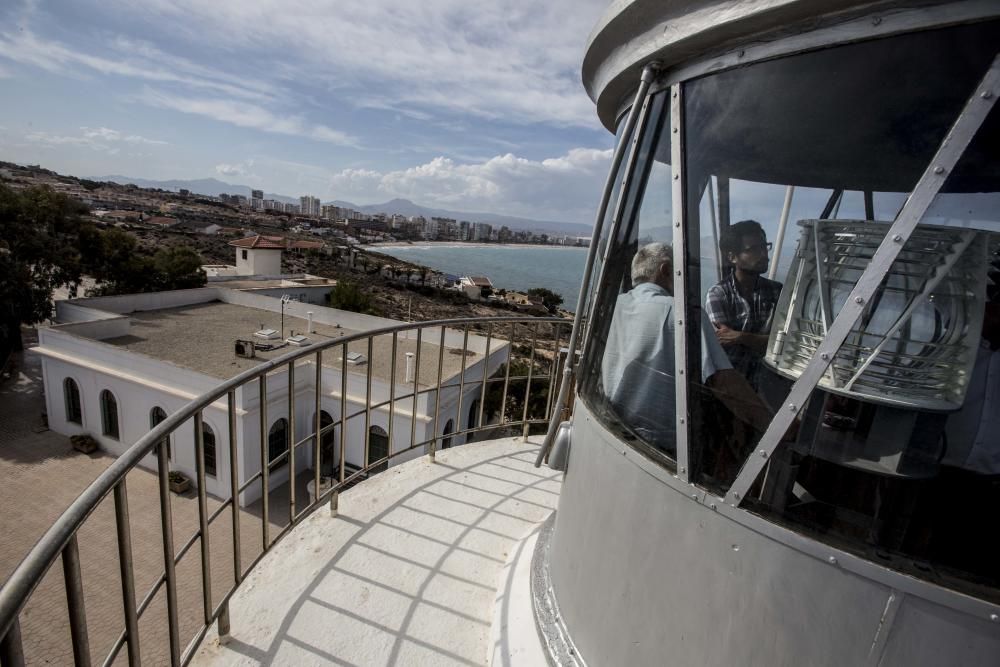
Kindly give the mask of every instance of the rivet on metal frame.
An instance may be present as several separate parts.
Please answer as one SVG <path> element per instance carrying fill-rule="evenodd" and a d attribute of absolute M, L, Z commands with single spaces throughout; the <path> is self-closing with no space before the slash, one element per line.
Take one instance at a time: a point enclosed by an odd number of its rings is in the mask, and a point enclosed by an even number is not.
<path fill-rule="evenodd" d="M 865 303 L 865 299 L 859 296 L 855 298 L 855 303 L 861 305 Z"/>
<path fill-rule="evenodd" d="M 697 493 L 692 493 L 691 495 L 692 499 L 696 500 L 697 501 L 699 496 L 698 495 Z"/>
<path fill-rule="evenodd" d="M 681 473 L 685 473 L 686 471 L 686 467 L 681 467 L 680 470 Z"/>
<path fill-rule="evenodd" d="M 830 359 L 830 354 L 826 352 L 824 352 L 820 354 L 820 358 L 825 361 Z"/>
<path fill-rule="evenodd" d="M 674 180 L 678 180 L 679 178 L 679 174 L 674 174 L 673 178 Z"/>
<path fill-rule="evenodd" d="M 713 502 L 709 504 L 710 509 L 715 510 L 717 510 L 717 504 Z"/>
<path fill-rule="evenodd" d="M 981 93 L 980 97 L 985 100 L 991 99 L 993 95 L 992 91 L 986 90 Z"/>
<path fill-rule="evenodd" d="M 893 241 L 897 243 L 901 243 L 903 241 L 903 237 L 901 235 L 897 234 L 893 236 Z"/>
<path fill-rule="evenodd" d="M 794 412 L 797 410 L 797 406 L 795 404 L 791 403 L 788 405 L 788 409 L 793 412 Z"/>
<path fill-rule="evenodd" d="M 994 622 L 1000 622 L 1000 615 L 996 614 L 991 614 L 990 616 L 990 620 Z"/>
<path fill-rule="evenodd" d="M 761 457 L 766 458 L 767 458 L 767 451 L 763 449 L 760 449 L 758 453 Z"/>
<path fill-rule="evenodd" d="M 882 20 L 882 18 L 877 16 L 872 18 L 872 25 L 877 26 L 881 24 Z"/>
<path fill-rule="evenodd" d="M 835 565 L 838 563 L 837 557 L 833 556 L 829 556 L 827 560 L 830 564 Z"/>
<path fill-rule="evenodd" d="M 933 170 L 935 174 L 941 175 L 945 171 L 943 167 L 941 166 L 935 166 Z"/>

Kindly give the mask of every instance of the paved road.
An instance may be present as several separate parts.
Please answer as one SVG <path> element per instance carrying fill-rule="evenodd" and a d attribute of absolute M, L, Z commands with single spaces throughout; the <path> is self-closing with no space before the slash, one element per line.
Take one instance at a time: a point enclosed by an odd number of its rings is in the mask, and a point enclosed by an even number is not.
<path fill-rule="evenodd" d="M 63 510 L 114 460 L 105 454 L 84 455 L 72 450 L 68 438 L 41 428 L 44 405 L 40 363 L 36 354 L 15 355 L 9 370 L 11 376 L 0 380 L 0 506 L 4 510 L 0 539 L 0 580 L 4 580 Z M 101 664 L 123 627 L 122 600 L 112 497 L 108 497 L 82 527 L 79 537 L 90 645 L 94 663 Z M 26 655 L 29 665 L 63 665 L 72 663 L 67 610 L 59 563 L 49 571 L 20 616 Z M 162 572 L 162 548 L 156 475 L 138 468 L 127 475 L 127 484 L 138 599 L 142 599 Z M 201 557 L 196 543 L 177 566 L 181 638 L 192 637 L 202 621 Z M 227 510 L 210 527 L 212 586 L 216 603 L 233 582 L 231 515 Z M 160 590 L 139 622 L 143 663 L 157 665 L 168 663 L 165 594 Z M 192 491 L 184 496 L 171 496 L 176 551 L 180 550 L 198 527 L 197 499 Z M 261 549 L 260 513 L 253 506 L 241 514 L 241 553 L 244 570 Z M 272 537 L 287 518 L 287 487 L 272 492 L 271 517 L 283 517 L 271 530 Z M 297 505 L 301 508 L 307 504 L 304 473 L 297 485 Z M 36 342 L 33 331 L 25 337 L 26 348 Z M 210 511 L 218 507 L 218 501 L 209 499 Z M 125 649 L 115 664 L 125 664 Z"/>

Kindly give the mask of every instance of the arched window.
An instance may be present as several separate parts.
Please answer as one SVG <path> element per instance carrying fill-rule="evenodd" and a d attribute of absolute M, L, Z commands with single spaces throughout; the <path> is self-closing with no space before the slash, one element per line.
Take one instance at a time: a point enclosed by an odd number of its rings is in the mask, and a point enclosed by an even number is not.
<path fill-rule="evenodd" d="M 369 442 L 367 464 L 369 465 L 382 459 L 387 457 L 389 453 L 389 440 L 387 432 L 381 427 L 376 425 L 369 428 Z M 387 469 L 388 465 L 388 460 L 385 463 L 375 467 L 369 472 L 374 473 L 381 472 Z"/>
<path fill-rule="evenodd" d="M 321 432 L 320 445 L 320 467 L 321 475 L 325 477 L 334 477 L 339 469 L 339 460 L 336 453 L 337 437 L 337 429 L 334 425 L 334 419 L 327 411 L 320 411 L 320 428 Z M 312 421 L 315 425 L 315 414 Z"/>
<path fill-rule="evenodd" d="M 288 451 L 289 445 L 288 423 L 286 418 L 279 418 L 272 426 L 269 432 L 268 441 L 268 457 L 269 465 L 273 468 L 279 467 L 287 463 L 287 456 L 278 462 L 274 461 Z"/>
<path fill-rule="evenodd" d="M 468 413 L 468 417 L 467 428 L 471 429 L 477 427 L 478 423 L 479 399 L 474 399 L 471 405 Z"/>
<path fill-rule="evenodd" d="M 205 474 L 212 477 L 217 476 L 217 462 L 216 437 L 211 427 L 206 423 L 202 421 Z"/>
<path fill-rule="evenodd" d="M 454 421 L 451 419 L 449 419 L 446 424 L 443 431 L 443 436 L 447 436 L 454 431 Z M 451 447 L 452 443 L 452 437 L 444 437 L 442 440 L 442 449 L 446 449 Z"/>
<path fill-rule="evenodd" d="M 100 397 L 100 401 L 102 425 L 102 434 L 107 437 L 115 439 L 120 439 L 119 419 L 118 414 L 117 402 L 113 394 L 108 390 L 102 390 Z"/>
<path fill-rule="evenodd" d="M 166 419 L 167 415 L 164 409 L 156 405 L 150 412 L 150 429 L 154 428 Z M 161 441 L 160 445 L 165 447 L 167 456 L 168 459 L 172 458 L 171 443 L 170 436 L 168 435 Z"/>
<path fill-rule="evenodd" d="M 71 378 L 64 379 L 64 395 L 66 415 L 67 422 L 82 424 L 82 409 L 79 389 L 77 383 Z"/>

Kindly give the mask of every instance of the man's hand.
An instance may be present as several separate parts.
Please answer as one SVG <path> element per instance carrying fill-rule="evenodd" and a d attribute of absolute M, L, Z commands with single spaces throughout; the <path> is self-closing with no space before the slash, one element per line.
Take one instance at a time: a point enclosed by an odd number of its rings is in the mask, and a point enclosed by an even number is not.
<path fill-rule="evenodd" d="M 725 349 L 734 345 L 743 345 L 759 355 L 763 356 L 766 350 L 769 334 L 756 334 L 734 330 L 723 324 L 715 324 L 715 332 L 719 342 Z"/>
<path fill-rule="evenodd" d="M 723 324 L 717 324 L 715 333 L 720 344 L 724 347 L 729 347 L 733 345 L 739 344 L 742 342 L 743 332 L 734 330 Z"/>

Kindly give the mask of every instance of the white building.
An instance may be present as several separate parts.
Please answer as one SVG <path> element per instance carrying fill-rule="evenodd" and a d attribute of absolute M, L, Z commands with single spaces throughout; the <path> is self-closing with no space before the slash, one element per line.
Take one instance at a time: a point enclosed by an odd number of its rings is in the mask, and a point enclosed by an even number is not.
<path fill-rule="evenodd" d="M 460 278 L 458 286 L 461 291 L 467 295 L 470 299 L 478 301 L 489 297 L 493 291 L 493 285 L 490 279 L 485 276 L 465 276 Z"/>
<path fill-rule="evenodd" d="M 257 235 L 234 241 L 228 244 L 236 248 L 236 275 L 260 275 L 275 276 L 281 274 L 281 259 L 282 253 L 288 245 L 284 238 Z"/>
<path fill-rule="evenodd" d="M 59 301 L 55 326 L 39 329 L 39 344 L 33 351 L 41 356 L 49 427 L 63 435 L 91 434 L 107 452 L 118 456 L 154 425 L 195 397 L 242 372 L 296 348 L 281 343 L 293 333 L 306 335 L 312 344 L 369 330 L 394 325 L 396 321 L 293 302 L 282 305 L 279 299 L 220 288 L 201 289 Z M 443 383 L 460 384 L 462 354 L 440 354 L 436 343 L 421 342 L 419 388 L 431 390 L 418 396 L 415 414 L 412 397 L 397 400 L 393 410 L 393 453 L 409 447 L 412 421 L 417 443 L 466 428 L 477 419 L 483 364 L 491 375 L 506 358 L 506 345 L 494 340 L 486 358 L 485 339 L 471 334 L 465 364 L 466 389 L 458 415 L 458 386 L 441 390 L 440 418 L 435 421 L 437 363 L 443 358 Z M 203 411 L 207 493 L 227 498 L 231 467 L 235 465 L 241 485 L 260 471 L 260 405 L 257 381 L 235 391 L 237 460 L 230 461 L 225 399 Z M 406 353 L 416 351 L 416 332 L 403 332 L 397 341 L 395 377 L 392 373 L 391 336 L 374 338 L 372 358 L 367 360 L 367 340 L 350 344 L 349 352 L 363 355 L 359 364 L 347 363 L 347 414 L 364 410 L 370 364 L 372 405 L 387 402 L 393 384 L 396 398 L 413 394 L 413 381 Z M 288 418 L 289 382 L 287 368 L 268 374 L 266 415 L 269 461 L 281 456 L 290 442 L 300 442 L 314 432 L 315 356 L 296 364 L 294 434 Z M 334 423 L 341 415 L 341 348 L 333 346 L 324 354 L 321 373 L 323 422 Z M 193 427 L 181 427 L 169 440 L 170 467 L 196 479 Z M 388 453 L 389 407 L 374 408 L 369 426 L 369 461 L 377 461 Z M 364 465 L 365 422 L 364 417 L 348 419 L 344 456 L 348 470 Z M 254 332 L 263 329 L 280 330 L 276 340 L 258 342 L 278 345 L 278 350 L 256 349 L 254 359 L 236 354 L 236 341 L 255 341 Z M 340 429 L 323 438 L 324 462 L 339 461 Z M 313 446 L 300 446 L 296 451 L 296 473 L 313 467 Z M 288 463 L 271 464 L 270 485 L 275 488 L 288 480 Z M 447 331 L 444 348 L 462 348 L 463 333 Z M 244 506 L 260 497 L 260 484 L 250 486 L 239 498 Z M 392 460 L 392 466 L 425 453 L 417 448 Z M 155 456 L 149 455 L 143 466 L 155 469 Z"/>

